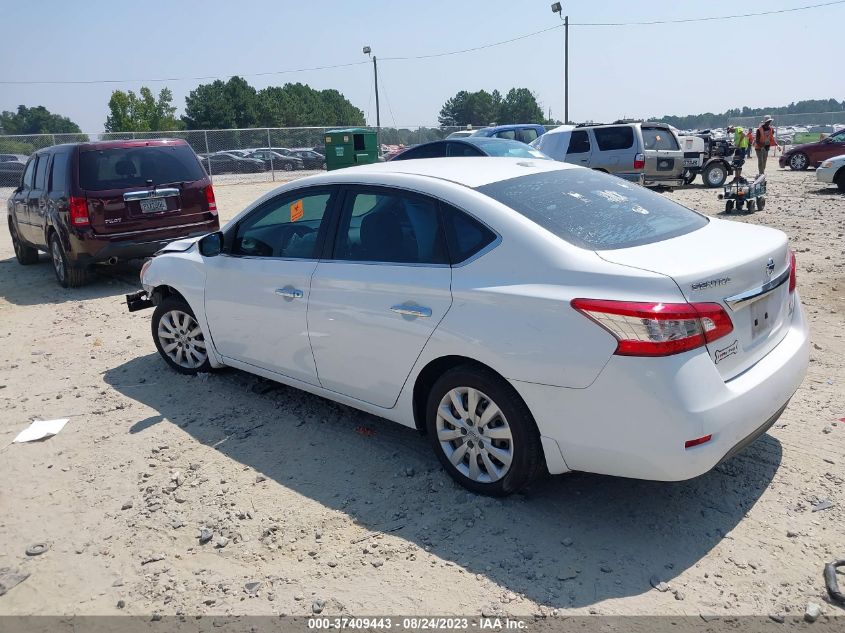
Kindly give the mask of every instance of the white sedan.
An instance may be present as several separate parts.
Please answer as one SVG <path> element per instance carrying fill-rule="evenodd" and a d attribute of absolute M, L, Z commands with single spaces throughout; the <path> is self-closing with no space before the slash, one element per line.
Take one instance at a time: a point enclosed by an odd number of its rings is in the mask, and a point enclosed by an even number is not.
<path fill-rule="evenodd" d="M 816 169 L 816 177 L 819 182 L 832 184 L 836 184 L 840 191 L 845 191 L 845 155 L 830 158 L 822 162 L 820 166 Z"/>
<path fill-rule="evenodd" d="M 701 475 L 764 433 L 776 420 L 803 379 L 808 365 L 808 327 L 795 286 L 795 261 L 782 231 L 707 217 L 638 186 L 596 171 L 555 162 L 490 157 L 387 162 L 336 171 L 284 184 L 245 209 L 219 233 L 171 244 L 141 270 L 143 291 L 126 297 L 131 311 L 155 304 L 151 334 L 162 357 L 175 371 L 190 374 L 228 365 L 376 414 L 425 433 L 446 470 L 467 489 L 500 496 L 519 490 L 539 474 L 576 470 L 654 480 L 681 480 Z"/>

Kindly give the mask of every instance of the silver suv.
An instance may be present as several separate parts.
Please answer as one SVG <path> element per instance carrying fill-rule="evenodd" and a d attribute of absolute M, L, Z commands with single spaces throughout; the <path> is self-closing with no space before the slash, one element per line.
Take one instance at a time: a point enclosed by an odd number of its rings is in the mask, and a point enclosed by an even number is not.
<path fill-rule="evenodd" d="M 667 124 L 646 122 L 618 122 L 613 124 L 566 125 L 549 130 L 530 144 L 556 160 L 580 165 L 607 172 L 627 180 L 650 187 L 677 187 L 683 185 L 683 152 L 672 129 Z"/>

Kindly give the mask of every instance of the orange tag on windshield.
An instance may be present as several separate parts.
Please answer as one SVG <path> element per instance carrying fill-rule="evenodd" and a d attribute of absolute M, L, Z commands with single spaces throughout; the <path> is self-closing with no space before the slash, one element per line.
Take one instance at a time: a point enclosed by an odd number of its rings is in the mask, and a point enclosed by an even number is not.
<path fill-rule="evenodd" d="M 295 222 L 303 217 L 304 213 L 302 200 L 298 200 L 290 206 L 290 214 L 291 222 Z"/>

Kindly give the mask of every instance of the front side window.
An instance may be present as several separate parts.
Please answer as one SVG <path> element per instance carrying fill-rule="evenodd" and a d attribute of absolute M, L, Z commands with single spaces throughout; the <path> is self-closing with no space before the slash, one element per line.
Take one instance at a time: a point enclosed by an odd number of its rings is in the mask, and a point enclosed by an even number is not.
<path fill-rule="evenodd" d="M 236 256 L 279 258 L 312 259 L 318 257 L 320 230 L 327 219 L 330 206 L 331 191 L 323 191 L 303 193 L 299 195 L 287 193 L 267 202 L 238 224 L 229 254 Z"/>
<path fill-rule="evenodd" d="M 448 264 L 446 246 L 436 201 L 406 192 L 379 189 L 375 190 L 354 190 L 347 196 L 340 219 L 334 253 L 334 259 L 350 261 L 369 262 L 432 264 Z"/>
<path fill-rule="evenodd" d="M 478 191 L 502 203 L 553 234 L 575 246 L 591 250 L 606 250 L 632 247 L 673 238 L 696 230 L 708 224 L 707 218 L 658 194 L 610 175 L 586 169 L 565 169 L 532 174 L 481 186 Z"/>
<path fill-rule="evenodd" d="M 567 154 L 577 154 L 590 152 L 590 144 L 589 137 L 586 131 L 582 130 L 574 130 L 571 135 L 569 144 Z"/>
<path fill-rule="evenodd" d="M 647 150 L 678 150 L 679 147 L 675 137 L 670 130 L 663 128 L 649 128 L 643 127 L 642 132 L 644 148 Z"/>
<path fill-rule="evenodd" d="M 34 185 L 34 189 L 39 190 L 43 190 L 46 188 L 47 170 L 49 159 L 49 154 L 42 154 L 38 156 L 38 163 L 36 168 Z"/>
<path fill-rule="evenodd" d="M 32 157 L 28 162 L 25 169 L 23 176 L 22 183 L 24 188 L 33 188 L 36 161 L 36 157 Z"/>
<path fill-rule="evenodd" d="M 535 140 L 539 136 L 536 129 L 532 128 L 525 128 L 518 131 L 517 138 L 520 141 L 524 143 L 530 143 Z"/>
<path fill-rule="evenodd" d="M 408 149 L 397 156 L 392 160 L 405 160 L 422 159 L 442 157 L 446 156 L 446 143 L 435 142 Z"/>
<path fill-rule="evenodd" d="M 634 143 L 634 135 L 632 126 L 619 126 L 617 127 L 611 127 L 593 128 L 593 132 L 598 146 L 601 151 L 608 151 L 630 149 Z"/>
<path fill-rule="evenodd" d="M 504 130 L 506 131 L 501 131 L 495 134 L 495 137 L 503 139 L 512 140 L 516 139 L 516 130 Z"/>
<path fill-rule="evenodd" d="M 472 145 L 465 143 L 460 143 L 450 142 L 448 145 L 448 156 L 453 157 L 474 157 L 485 156 L 482 152 Z"/>

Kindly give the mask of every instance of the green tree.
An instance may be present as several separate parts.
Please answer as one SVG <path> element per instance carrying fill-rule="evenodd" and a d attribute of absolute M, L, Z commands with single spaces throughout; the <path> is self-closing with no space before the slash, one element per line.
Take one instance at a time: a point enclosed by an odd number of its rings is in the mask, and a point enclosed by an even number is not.
<path fill-rule="evenodd" d="M 52 113 L 43 106 L 37 106 L 30 108 L 23 105 L 19 105 L 16 112 L 4 111 L 0 115 L 0 134 L 9 135 L 15 135 L 73 133 L 80 133 L 81 131 L 78 125 L 66 117 Z"/>
<path fill-rule="evenodd" d="M 438 119 L 441 126 L 485 126 L 497 120 L 498 108 L 501 98 L 497 90 L 492 94 L 481 90 L 476 92 L 460 91 L 453 97 L 446 101 L 440 111 Z"/>
<path fill-rule="evenodd" d="M 172 93 L 167 87 L 161 90 L 156 99 L 148 87 L 142 87 L 138 96 L 131 90 L 127 92 L 119 90 L 113 91 L 108 105 L 110 113 L 106 119 L 105 128 L 106 132 L 130 132 L 169 131 L 182 128 L 182 123 L 175 116 L 176 108 L 172 104 Z"/>
<path fill-rule="evenodd" d="M 350 125 L 365 125 L 364 113 L 351 104 L 339 91 L 331 89 L 318 91 L 307 85 L 299 83 L 293 84 L 288 83 L 281 87 L 268 87 L 258 92 L 257 121 L 259 125 L 269 127 L 331 126 Z"/>
<path fill-rule="evenodd" d="M 211 129 L 244 128 L 252 127 L 258 124 L 259 108 L 257 93 L 243 78 L 235 76 L 224 82 L 218 79 L 209 84 L 201 84 L 186 97 L 185 115 L 181 118 L 189 129 Z"/>
<path fill-rule="evenodd" d="M 499 124 L 518 123 L 535 123 L 542 124 L 545 118 L 534 94 L 526 88 L 511 88 L 502 101 L 498 120 Z"/>

